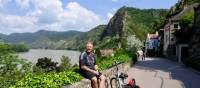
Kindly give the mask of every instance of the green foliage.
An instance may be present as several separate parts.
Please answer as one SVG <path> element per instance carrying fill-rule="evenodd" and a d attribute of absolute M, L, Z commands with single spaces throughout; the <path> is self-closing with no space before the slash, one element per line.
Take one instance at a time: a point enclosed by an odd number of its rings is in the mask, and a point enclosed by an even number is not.
<path fill-rule="evenodd" d="M 30 63 L 27 63 L 27 61 L 22 59 L 19 59 L 18 56 L 11 54 L 3 54 L 5 55 L 1 55 L 0 58 L 0 84 L 1 88 L 8 88 L 9 86 L 9 85 L 13 84 L 17 81 L 24 77 L 24 74 L 30 71 Z"/>
<path fill-rule="evenodd" d="M 72 67 L 71 63 L 70 65 L 70 60 L 67 56 L 63 56 L 61 59 L 61 63 L 62 62 L 58 67 L 56 62 L 51 61 L 51 59 L 46 57 L 42 58 L 39 58 L 37 63 L 33 67 L 33 72 L 30 72 L 25 75 L 25 77 L 17 82 L 16 82 L 9 88 L 33 88 L 31 87 L 38 88 L 60 88 L 62 86 L 74 83 L 75 82 L 80 81 L 82 78 L 77 69 L 78 66 L 76 65 Z M 58 71 L 60 72 L 57 72 Z"/>
<path fill-rule="evenodd" d="M 12 49 L 10 45 L 6 44 L 1 44 L 0 42 L 0 56 L 7 54 L 12 52 Z"/>
<path fill-rule="evenodd" d="M 40 75 L 28 74 L 21 80 L 16 83 L 9 88 L 60 88 L 61 86 L 68 85 L 81 80 L 82 78 L 80 74 L 79 76 L 79 74 L 72 71 L 63 71 L 65 72 L 55 73 L 56 72 L 49 73 L 45 73 Z"/>
<path fill-rule="evenodd" d="M 144 40 L 146 38 L 146 34 L 149 32 L 154 32 L 158 29 L 157 28 L 156 26 L 160 26 L 159 22 L 160 23 L 164 21 L 167 14 L 168 10 L 164 9 L 140 9 L 128 7 L 127 7 L 123 9 L 127 14 L 126 16 L 125 14 L 124 25 L 124 29 L 129 31 L 128 32 L 130 33 L 126 34 L 126 36 L 131 35 L 137 35 L 135 36 L 141 40 Z"/>
<path fill-rule="evenodd" d="M 200 3 L 200 0 L 185 0 L 185 4 L 188 5 L 190 5 L 196 3 Z"/>
<path fill-rule="evenodd" d="M 30 49 L 25 45 L 23 44 L 9 45 L 11 44 L 0 43 L 0 52 L 1 50 L 0 54 L 12 53 L 17 52 L 26 52 Z"/>
<path fill-rule="evenodd" d="M 72 48 L 77 49 L 78 49 L 82 51 L 85 49 L 85 45 L 87 42 L 88 41 L 94 42 L 93 43 L 95 46 L 100 44 L 102 42 L 98 40 L 100 40 L 100 36 L 105 29 L 106 27 L 106 25 L 100 25 L 96 27 L 85 33 L 79 35 L 74 38 L 76 39 L 72 39 L 73 41 L 68 43 L 67 47 L 68 46 Z"/>
<path fill-rule="evenodd" d="M 135 52 L 143 46 L 142 42 L 137 38 L 136 39 L 135 35 L 131 35 L 133 36 L 128 36 L 127 39 L 127 45 L 128 45 L 127 49 L 133 52 Z"/>
<path fill-rule="evenodd" d="M 124 63 L 129 62 L 130 62 L 134 60 L 135 59 L 137 58 L 135 57 L 134 53 L 128 52 L 122 49 L 118 49 L 114 56 L 112 57 L 98 57 L 97 61 L 98 67 L 99 65 L 100 70 L 104 70 L 110 68 L 113 64 L 114 61 L 121 62 L 126 62 Z"/>
<path fill-rule="evenodd" d="M 72 31 L 60 32 L 52 31 L 40 30 L 40 31 L 33 33 L 16 33 L 8 35 L 6 35 L 2 37 L 1 36 L 0 34 L 0 37 L 4 40 L 5 40 L 5 42 L 12 44 L 16 44 L 23 43 L 27 44 L 30 48 L 42 48 L 59 49 L 65 49 L 68 47 L 64 46 L 66 44 L 67 46 L 68 42 L 73 42 L 74 38 L 75 37 L 83 33 L 84 32 Z"/>
<path fill-rule="evenodd" d="M 29 51 L 29 48 L 24 44 L 16 44 L 12 45 L 12 50 L 16 52 L 25 52 Z"/>
<path fill-rule="evenodd" d="M 82 78 L 79 74 L 75 72 L 75 68 L 76 70 L 77 66 L 69 70 L 68 68 L 71 67 L 69 68 L 73 67 L 71 66 L 69 58 L 64 56 L 61 59 L 62 62 L 60 66 L 63 70 L 62 72 L 56 73 L 57 69 L 57 63 L 50 60 L 52 59 L 48 58 L 40 58 L 38 59 L 38 63 L 32 67 L 33 71 L 31 69 L 31 64 L 26 61 L 26 60 L 18 58 L 18 56 L 14 55 L 12 51 L 12 46 L 7 44 L 0 44 L 0 87 L 3 88 L 9 88 L 7 87 L 14 88 L 33 88 L 31 87 L 38 88 L 58 88 L 65 85 L 71 84 L 75 82 L 80 81 Z"/>
<path fill-rule="evenodd" d="M 96 47 L 101 49 L 114 48 L 112 49 L 118 48 L 118 44 L 120 40 L 115 37 L 110 38 L 112 37 L 106 37 L 108 38 L 103 38 L 105 39 L 101 40 L 101 44 L 100 42 Z"/>
<path fill-rule="evenodd" d="M 66 56 L 62 56 L 61 61 L 61 63 L 59 67 L 59 70 L 62 71 L 68 70 L 72 68 L 72 64 L 70 63 L 71 59 L 68 59 L 70 58 Z"/>
<path fill-rule="evenodd" d="M 54 62 L 50 59 L 52 58 L 43 57 L 45 58 L 39 58 L 37 64 L 36 62 L 36 66 L 43 69 L 47 72 L 53 71 L 57 70 L 57 64 L 59 63 L 55 62 Z"/>
<path fill-rule="evenodd" d="M 193 26 L 194 22 L 194 12 L 189 12 L 191 13 L 187 13 L 181 18 L 180 25 L 180 26 L 184 28 L 184 27 L 188 27 L 191 28 Z"/>
<path fill-rule="evenodd" d="M 94 49 L 95 51 L 96 56 L 97 54 L 97 57 L 100 57 L 101 55 L 100 48 L 96 48 Z"/>

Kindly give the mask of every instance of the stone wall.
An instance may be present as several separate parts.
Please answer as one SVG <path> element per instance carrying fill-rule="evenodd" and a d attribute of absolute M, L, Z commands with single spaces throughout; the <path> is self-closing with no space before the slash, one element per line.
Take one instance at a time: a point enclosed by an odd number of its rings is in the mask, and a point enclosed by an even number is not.
<path fill-rule="evenodd" d="M 86 79 L 83 79 L 82 81 L 72 84 L 72 85 L 64 86 L 61 88 L 91 88 L 91 84 L 90 80 Z M 116 72 L 116 68 L 114 67 L 111 68 L 104 71 L 103 72 L 103 73 L 108 79 L 112 77 L 115 73 Z M 127 72 L 130 67 L 131 69 L 131 64 L 129 63 L 125 63 L 118 65 L 118 67 L 120 71 L 121 72 L 127 73 L 125 72 Z"/>
<path fill-rule="evenodd" d="M 190 58 L 195 58 L 193 59 L 200 58 L 200 6 L 199 4 L 196 8 L 195 6 L 195 19 L 194 23 L 195 21 L 194 26 L 193 35 L 191 39 L 190 48 Z"/>

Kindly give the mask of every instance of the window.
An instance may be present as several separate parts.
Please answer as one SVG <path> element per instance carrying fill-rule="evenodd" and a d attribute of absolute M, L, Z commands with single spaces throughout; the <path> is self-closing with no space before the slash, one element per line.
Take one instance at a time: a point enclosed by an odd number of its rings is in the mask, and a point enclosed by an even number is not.
<path fill-rule="evenodd" d="M 174 28 L 177 29 L 179 28 L 179 24 L 174 24 Z"/>

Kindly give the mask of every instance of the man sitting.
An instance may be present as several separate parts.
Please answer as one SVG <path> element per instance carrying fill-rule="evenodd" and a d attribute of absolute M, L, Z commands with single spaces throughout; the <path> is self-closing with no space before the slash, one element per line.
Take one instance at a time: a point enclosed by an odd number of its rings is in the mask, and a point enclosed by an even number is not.
<path fill-rule="evenodd" d="M 89 41 L 86 45 L 86 50 L 80 55 L 79 59 L 79 63 L 81 74 L 86 78 L 91 80 L 91 82 L 92 88 L 105 88 L 105 79 L 106 79 L 104 75 L 102 75 L 98 70 L 97 71 L 98 67 L 96 64 L 96 58 L 93 52 L 93 44 L 90 42 Z"/>

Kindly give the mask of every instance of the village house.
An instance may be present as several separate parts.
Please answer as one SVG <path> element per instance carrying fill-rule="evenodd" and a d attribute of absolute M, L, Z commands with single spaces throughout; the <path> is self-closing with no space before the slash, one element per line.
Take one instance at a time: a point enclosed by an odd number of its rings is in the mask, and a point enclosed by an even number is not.
<path fill-rule="evenodd" d="M 195 13 L 194 24 L 192 33 L 189 46 L 189 58 L 194 59 L 199 59 L 200 57 L 200 6 L 199 4 L 196 8 L 195 6 Z"/>
<path fill-rule="evenodd" d="M 159 50 L 160 40 L 158 32 L 154 33 L 156 34 L 149 34 L 147 35 L 145 47 L 146 47 L 145 52 L 147 52 L 147 55 L 151 55 L 151 56 L 156 54 Z"/>
<path fill-rule="evenodd" d="M 101 57 L 105 57 L 114 56 L 114 50 L 112 49 L 102 49 L 104 50 L 100 50 L 101 56 Z"/>
<path fill-rule="evenodd" d="M 175 60 L 179 61 L 179 62 L 183 61 L 180 59 L 183 57 L 187 57 L 189 52 L 188 51 L 188 47 L 189 41 L 187 42 L 188 41 L 182 42 L 180 42 L 180 40 L 184 40 L 182 39 L 183 38 L 177 37 L 177 32 L 182 31 L 181 29 L 185 29 L 186 28 L 181 28 L 180 25 L 180 21 L 186 13 L 194 12 L 194 7 L 198 5 L 197 3 L 192 5 L 186 6 L 182 6 L 184 7 L 180 10 L 177 10 L 180 12 L 173 12 L 176 14 L 171 14 L 173 15 L 169 16 L 166 22 L 162 31 L 164 32 L 163 35 L 164 39 L 163 37 L 163 54 L 166 56 L 176 58 Z M 185 38 L 189 38 L 189 34 L 188 34 L 184 36 L 187 37 Z M 185 34 L 180 34 L 183 35 Z M 185 40 L 186 40 L 188 39 L 184 39 Z M 181 1 L 180 3 L 182 3 Z M 186 33 L 188 33 L 187 31 Z M 184 55 L 186 56 L 183 56 Z"/>

